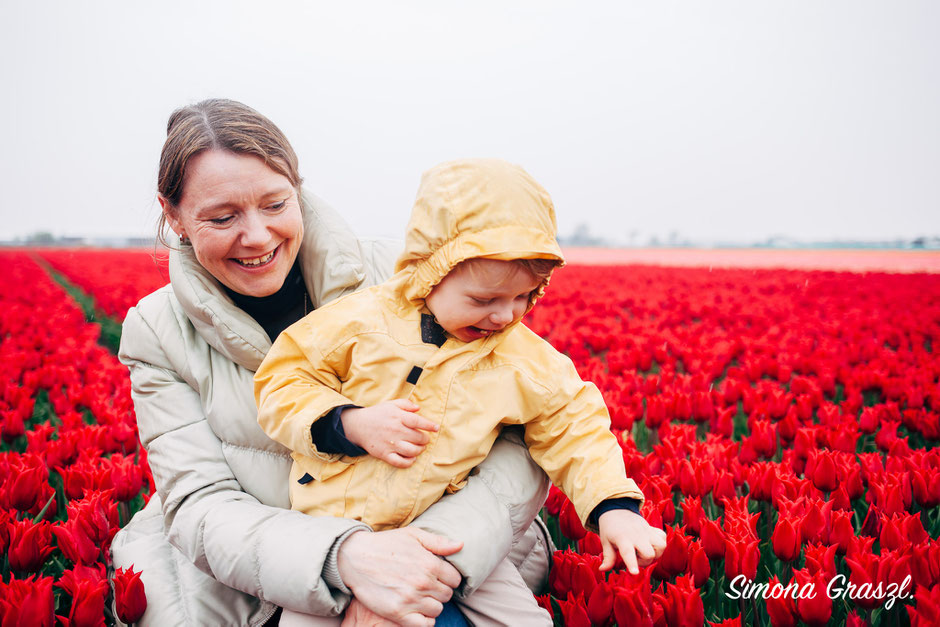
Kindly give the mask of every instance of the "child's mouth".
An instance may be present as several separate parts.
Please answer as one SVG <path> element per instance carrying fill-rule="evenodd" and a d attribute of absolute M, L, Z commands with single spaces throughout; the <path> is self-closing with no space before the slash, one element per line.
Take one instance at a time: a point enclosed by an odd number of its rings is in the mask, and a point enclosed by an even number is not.
<path fill-rule="evenodd" d="M 467 327 L 470 334 L 476 338 L 483 337 L 490 335 L 496 331 L 492 330 L 483 329 L 474 326 Z"/>

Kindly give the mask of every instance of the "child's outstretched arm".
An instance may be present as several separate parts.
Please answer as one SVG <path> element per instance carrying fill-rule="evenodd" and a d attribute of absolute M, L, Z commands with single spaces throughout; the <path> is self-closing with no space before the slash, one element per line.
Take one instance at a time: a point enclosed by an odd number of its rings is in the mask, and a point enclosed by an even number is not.
<path fill-rule="evenodd" d="M 439 426 L 417 414 L 419 407 L 414 403 L 406 399 L 396 399 L 365 408 L 351 408 L 343 410 L 340 418 L 347 440 L 364 449 L 372 456 L 398 468 L 406 468 L 412 465 L 417 457 L 424 449 L 429 440 L 428 431 L 435 432 L 439 430 Z"/>
<path fill-rule="evenodd" d="M 630 574 L 638 574 L 639 568 L 648 565 L 660 557 L 666 546 L 666 535 L 664 531 L 650 526 L 642 516 L 626 509 L 618 509 L 605 512 L 598 519 L 599 534 L 603 551 L 603 559 L 599 570 L 604 571 L 610 570 L 614 565 L 618 551 Z"/>

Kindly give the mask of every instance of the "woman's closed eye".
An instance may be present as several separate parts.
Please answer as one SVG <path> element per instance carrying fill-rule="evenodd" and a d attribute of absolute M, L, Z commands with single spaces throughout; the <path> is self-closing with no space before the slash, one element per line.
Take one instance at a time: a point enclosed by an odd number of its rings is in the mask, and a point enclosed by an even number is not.
<path fill-rule="evenodd" d="M 213 224 L 218 225 L 224 225 L 230 222 L 234 217 L 230 215 L 228 216 L 218 217 L 209 219 L 208 221 Z"/>
<path fill-rule="evenodd" d="M 281 201 L 270 205 L 265 209 L 276 212 L 281 210 L 285 208 L 287 201 L 286 199 Z"/>

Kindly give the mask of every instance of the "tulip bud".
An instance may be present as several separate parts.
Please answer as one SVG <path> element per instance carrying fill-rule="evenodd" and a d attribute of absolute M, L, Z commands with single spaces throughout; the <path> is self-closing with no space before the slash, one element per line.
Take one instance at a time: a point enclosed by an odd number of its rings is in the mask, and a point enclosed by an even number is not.
<path fill-rule="evenodd" d="M 127 569 L 117 569 L 113 578 L 115 591 L 115 606 L 118 617 L 126 624 L 135 623 L 140 619 L 147 607 L 147 602 L 143 583 L 140 578 L 141 573 L 133 571 L 133 566 Z"/>

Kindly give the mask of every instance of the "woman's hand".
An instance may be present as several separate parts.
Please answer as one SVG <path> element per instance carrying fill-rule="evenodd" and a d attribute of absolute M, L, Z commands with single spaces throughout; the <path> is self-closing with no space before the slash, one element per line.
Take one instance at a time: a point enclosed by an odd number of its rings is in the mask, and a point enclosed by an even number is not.
<path fill-rule="evenodd" d="M 397 624 L 373 612 L 360 602 L 354 597 L 350 602 L 345 612 L 341 627 L 397 627 Z M 435 619 L 430 619 L 432 625 Z"/>
<path fill-rule="evenodd" d="M 660 529 L 651 527 L 642 516 L 626 509 L 617 509 L 602 513 L 598 521 L 599 532 L 603 553 L 602 563 L 599 567 L 601 571 L 608 571 L 614 566 L 618 551 L 630 574 L 638 575 L 639 567 L 646 567 L 660 557 L 666 546 L 666 534 Z"/>
<path fill-rule="evenodd" d="M 433 619 L 441 613 L 444 603 L 451 598 L 453 591 L 461 582 L 461 575 L 454 567 L 438 556 L 450 555 L 462 549 L 462 544 L 415 528 L 403 528 L 375 533 L 357 532 L 348 537 L 339 548 L 337 561 L 340 577 L 359 602 L 371 611 L 396 623 L 409 627 L 421 627 L 434 624 Z"/>
<path fill-rule="evenodd" d="M 429 441 L 426 431 L 438 431 L 438 425 L 417 414 L 419 407 L 408 399 L 396 399 L 365 408 L 352 408 L 342 411 L 341 420 L 346 437 L 351 442 L 364 449 L 372 456 L 398 468 L 410 467 Z"/>

